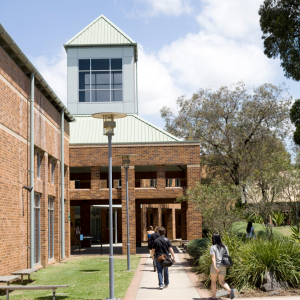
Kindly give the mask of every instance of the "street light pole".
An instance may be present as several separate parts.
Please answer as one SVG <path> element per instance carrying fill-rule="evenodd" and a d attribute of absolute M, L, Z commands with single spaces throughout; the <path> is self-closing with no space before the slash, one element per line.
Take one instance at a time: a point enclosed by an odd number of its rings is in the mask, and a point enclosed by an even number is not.
<path fill-rule="evenodd" d="M 109 239 L 110 245 L 109 268 L 109 291 L 110 295 L 108 300 L 115 300 L 114 293 L 114 269 L 113 246 L 113 224 L 112 191 L 112 146 L 111 148 L 112 137 L 114 134 L 114 129 L 116 126 L 114 119 L 127 117 L 127 115 L 123 113 L 114 113 L 111 112 L 107 113 L 96 113 L 91 116 L 98 119 L 103 119 L 104 135 L 108 135 L 108 144 L 109 168 Z"/>
<path fill-rule="evenodd" d="M 127 270 L 130 271 L 130 250 L 129 233 L 129 209 L 128 192 L 128 170 L 129 166 L 127 166 L 126 168 L 125 166 L 126 176 L 126 201 L 127 219 Z"/>
<path fill-rule="evenodd" d="M 128 172 L 130 161 L 130 157 L 138 156 L 135 154 L 124 154 L 122 155 L 117 155 L 117 157 L 121 157 L 123 166 L 125 168 L 126 176 L 126 204 L 127 222 L 127 271 L 131 271 L 130 266 L 130 250 L 129 231 L 129 209 L 128 190 Z"/>
<path fill-rule="evenodd" d="M 112 152 L 111 147 L 112 135 L 108 135 L 109 158 L 109 236 L 110 246 L 109 267 L 109 287 L 110 299 L 114 299 L 114 268 L 113 247 L 113 227 L 112 206 Z"/>

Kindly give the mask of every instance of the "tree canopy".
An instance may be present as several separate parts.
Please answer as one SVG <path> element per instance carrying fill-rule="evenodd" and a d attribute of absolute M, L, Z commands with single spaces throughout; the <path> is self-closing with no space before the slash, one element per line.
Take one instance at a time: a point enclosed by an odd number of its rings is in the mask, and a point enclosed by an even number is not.
<path fill-rule="evenodd" d="M 190 99 L 181 96 L 177 101 L 178 110 L 175 114 L 169 107 L 163 107 L 160 112 L 166 123 L 165 130 L 185 140 L 200 140 L 201 148 L 202 162 L 209 168 L 210 174 L 215 172 L 224 177 L 236 185 L 240 185 L 261 163 L 265 159 L 267 160 L 274 151 L 285 151 L 281 140 L 287 133 L 289 121 L 289 107 L 291 100 L 284 87 L 267 84 L 251 89 L 247 89 L 244 83 L 238 83 L 230 87 L 222 87 L 216 91 L 209 89 L 202 89 Z"/>
<path fill-rule="evenodd" d="M 300 79 L 300 4 L 300 0 L 265 0 L 259 10 L 261 29 L 263 33 L 262 39 L 264 40 L 264 52 L 268 58 L 276 58 L 279 56 L 281 61 L 281 65 L 284 70 L 286 77 L 299 81 Z"/>

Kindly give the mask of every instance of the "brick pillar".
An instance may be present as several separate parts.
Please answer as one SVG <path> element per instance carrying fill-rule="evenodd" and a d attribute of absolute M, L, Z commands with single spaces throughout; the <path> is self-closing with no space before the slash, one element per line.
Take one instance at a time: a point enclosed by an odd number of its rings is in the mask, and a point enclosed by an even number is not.
<path fill-rule="evenodd" d="M 166 187 L 165 169 L 165 165 L 160 165 L 156 166 L 157 170 L 157 189 L 165 189 Z"/>
<path fill-rule="evenodd" d="M 48 154 L 44 152 L 42 156 L 41 154 L 41 178 L 40 178 L 43 184 L 41 197 L 40 200 L 40 240 L 41 260 L 41 265 L 46 268 L 48 265 L 48 210 L 48 192 L 47 188 L 48 184 Z"/>
<path fill-rule="evenodd" d="M 199 211 L 195 209 L 195 205 L 189 202 L 185 202 L 186 208 L 185 207 L 186 214 L 186 234 L 187 240 L 190 240 L 198 238 L 202 238 L 202 217 Z M 197 181 L 200 181 L 200 165 L 188 165 L 187 168 L 187 188 L 191 188 L 195 186 Z"/>
<path fill-rule="evenodd" d="M 57 262 L 61 261 L 60 260 L 60 250 L 61 252 L 60 244 L 60 194 L 61 188 L 60 184 L 56 184 L 56 196 L 54 200 L 54 257 Z M 54 173 L 55 173 L 55 182 L 58 183 L 60 182 L 60 163 L 58 160 L 57 162 Z"/>
<path fill-rule="evenodd" d="M 136 238 L 137 234 L 136 229 L 136 214 L 135 191 L 135 173 L 134 166 L 130 166 L 128 170 L 128 191 L 129 213 L 129 234 L 130 250 L 131 254 L 136 254 Z M 122 197 L 122 251 L 123 255 L 127 254 L 127 218 L 126 195 L 126 173 L 124 167 L 121 167 Z"/>
<path fill-rule="evenodd" d="M 166 209 L 165 216 L 166 214 L 166 224 L 167 238 L 171 240 L 175 240 L 175 210 L 174 208 L 172 209 Z"/>
<path fill-rule="evenodd" d="M 69 185 L 69 177 L 70 179 L 69 172 L 69 167 L 65 166 L 64 182 L 65 186 L 64 194 L 65 200 L 65 246 L 65 257 L 69 257 L 70 256 L 71 240 L 71 229 L 70 225 L 71 223 L 69 219 L 70 214 Z"/>
<path fill-rule="evenodd" d="M 148 228 L 147 227 L 147 223 L 149 224 L 151 224 L 147 222 L 147 209 L 145 205 L 143 205 L 141 211 L 141 233 L 142 241 L 147 241 L 148 237 L 147 236 L 147 232 Z"/>
<path fill-rule="evenodd" d="M 162 225 L 162 212 L 160 204 L 158 207 L 158 226 L 161 227 Z"/>
<path fill-rule="evenodd" d="M 87 200 L 86 202 L 81 204 L 80 211 L 81 217 L 80 222 L 81 220 L 81 234 L 83 234 L 87 235 L 91 233 L 90 230 L 90 206 Z M 82 241 L 81 244 L 82 247 L 90 247 L 91 242 L 89 241 Z"/>
<path fill-rule="evenodd" d="M 100 167 L 91 167 L 91 188 L 92 194 L 97 194 L 99 192 L 100 188 Z"/>

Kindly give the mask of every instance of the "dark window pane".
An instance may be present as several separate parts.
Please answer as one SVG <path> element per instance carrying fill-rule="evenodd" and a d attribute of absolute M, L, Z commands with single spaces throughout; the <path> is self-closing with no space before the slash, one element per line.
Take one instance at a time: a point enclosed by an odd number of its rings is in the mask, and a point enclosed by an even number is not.
<path fill-rule="evenodd" d="M 122 59 L 111 59 L 111 70 L 122 70 Z"/>
<path fill-rule="evenodd" d="M 79 91 L 79 102 L 90 102 L 90 91 Z"/>
<path fill-rule="evenodd" d="M 122 89 L 122 71 L 112 71 L 111 74 L 111 79 L 112 89 Z"/>
<path fill-rule="evenodd" d="M 91 62 L 92 66 L 92 70 L 109 70 L 109 59 L 92 59 Z"/>
<path fill-rule="evenodd" d="M 90 72 L 79 72 L 79 89 L 90 89 Z"/>
<path fill-rule="evenodd" d="M 101 91 L 95 91 L 93 90 L 91 91 L 92 95 L 92 102 L 110 102 L 110 91 L 105 91 L 107 90 Z"/>
<path fill-rule="evenodd" d="M 109 71 L 105 72 L 92 72 L 91 75 L 92 79 L 91 77 L 92 84 L 91 85 L 91 89 L 110 89 Z"/>
<path fill-rule="evenodd" d="M 113 90 L 112 93 L 112 101 L 123 101 L 122 96 L 122 90 Z"/>
<path fill-rule="evenodd" d="M 90 60 L 88 59 L 83 59 L 79 60 L 79 70 L 90 70 Z"/>

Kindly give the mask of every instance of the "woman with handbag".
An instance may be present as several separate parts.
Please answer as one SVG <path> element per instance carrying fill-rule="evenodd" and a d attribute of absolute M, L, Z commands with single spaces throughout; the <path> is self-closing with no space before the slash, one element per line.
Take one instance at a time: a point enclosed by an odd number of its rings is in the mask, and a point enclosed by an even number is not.
<path fill-rule="evenodd" d="M 226 270 L 226 266 L 224 265 L 224 261 L 228 265 L 229 265 L 228 260 L 228 256 L 230 261 L 229 253 L 227 247 L 222 243 L 221 238 L 219 234 L 214 234 L 212 237 L 212 241 L 213 245 L 210 249 L 210 253 L 212 258 L 212 263 L 210 268 L 211 282 L 212 295 L 211 299 L 216 299 L 216 292 L 217 284 L 216 286 L 217 279 L 218 277 L 220 285 L 224 287 L 229 293 L 230 294 L 230 298 L 233 299 L 234 297 L 234 293 L 233 289 L 231 289 L 225 281 Z M 223 261 L 223 257 L 226 258 L 226 262 L 224 259 Z"/>

